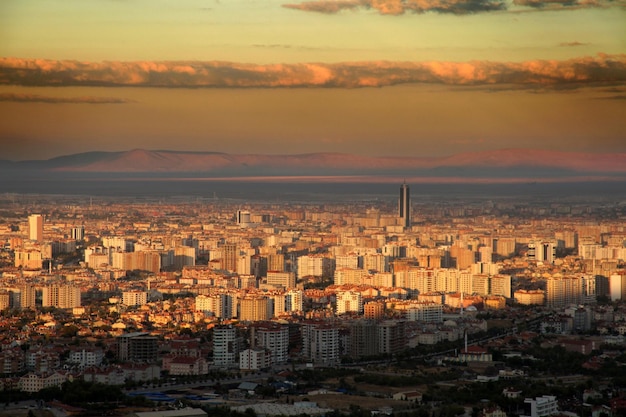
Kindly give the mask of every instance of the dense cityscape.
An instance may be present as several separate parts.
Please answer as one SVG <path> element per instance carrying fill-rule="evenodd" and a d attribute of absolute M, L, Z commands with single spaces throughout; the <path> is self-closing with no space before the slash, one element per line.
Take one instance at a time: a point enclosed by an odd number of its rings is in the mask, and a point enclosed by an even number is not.
<path fill-rule="evenodd" d="M 626 409 L 620 365 L 625 362 L 626 229 L 626 206 L 616 198 L 593 201 L 507 198 L 422 199 L 404 183 L 396 199 L 314 202 L 251 202 L 214 198 L 130 198 L 4 194 L 0 200 L 2 346 L 0 396 L 6 409 L 36 415 L 290 415 L 509 416 L 621 416 Z"/>

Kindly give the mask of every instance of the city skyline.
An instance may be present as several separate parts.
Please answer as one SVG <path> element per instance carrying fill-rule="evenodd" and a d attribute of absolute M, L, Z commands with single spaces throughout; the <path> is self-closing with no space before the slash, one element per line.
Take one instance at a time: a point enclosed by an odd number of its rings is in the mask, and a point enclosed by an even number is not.
<path fill-rule="evenodd" d="M 626 313 L 626 232 L 622 224 L 626 209 L 620 196 L 595 201 L 588 195 L 578 202 L 549 193 L 534 193 L 530 198 L 492 198 L 481 192 L 457 199 L 447 194 L 434 198 L 418 191 L 412 205 L 412 224 L 408 227 L 398 211 L 398 187 L 391 187 L 395 198 L 328 203 L 281 202 L 271 198 L 259 203 L 158 195 L 151 198 L 96 198 L 72 195 L 1 195 L 0 237 L 2 243 L 0 301 L 4 345 L 0 394 L 12 399 L 1 415 L 15 417 L 17 409 L 37 409 L 36 401 L 50 408 L 85 407 L 88 414 L 99 414 L 104 405 L 124 416 L 132 406 L 154 411 L 159 403 L 187 392 L 200 416 L 200 399 L 232 401 L 241 383 L 271 386 L 285 369 L 300 383 L 331 372 L 351 373 L 350 396 L 314 394 L 330 410 L 381 408 L 365 401 L 384 401 L 391 410 L 417 410 L 407 395 L 446 395 L 450 403 L 479 408 L 488 402 L 523 405 L 537 398 L 575 416 L 581 402 L 557 402 L 557 396 L 563 397 L 562 384 L 541 384 L 548 377 L 578 381 L 571 391 L 579 398 L 597 381 L 616 384 L 607 396 L 595 396 L 599 406 L 608 411 L 621 391 L 621 376 L 607 369 L 624 349 L 623 318 Z M 284 396 L 304 401 L 313 391 L 259 392 L 246 390 L 235 405 L 247 415 L 259 400 L 275 397 L 280 414 L 293 409 Z M 89 402 L 78 396 L 48 403 L 49 392 L 71 392 L 96 385 L 119 394 Z M 503 367 L 490 381 L 490 400 L 485 401 L 485 369 L 495 364 L 494 357 Z M 323 389 L 347 389 L 334 376 Z M 457 390 L 458 381 L 478 393 L 470 396 Z M 449 404 L 427 406 L 436 413 L 450 409 Z M 522 413 L 501 411 L 494 415 L 514 417 Z M 526 363 L 519 360 L 532 352 L 533 361 Z M 525 392 L 513 401 L 508 392 Z M 137 406 L 135 393 L 147 397 Z M 420 373 L 407 378 L 407 367 Z M 442 382 L 433 390 L 428 380 Z M 554 344 L 537 349 L 546 339 Z"/>
<path fill-rule="evenodd" d="M 190 0 L 180 3 L 133 1 L 101 2 L 97 1 L 67 2 L 29 0 L 5 2 L 2 7 L 0 57 L 0 137 L 4 160 L 44 159 L 87 151 L 123 151 L 135 149 L 271 154 L 341 152 L 372 156 L 445 156 L 466 152 L 512 148 L 584 152 L 626 152 L 623 118 L 626 93 L 626 47 L 623 25 L 626 14 L 623 1 L 570 2 L 512 1 L 475 1 L 417 2 L 412 0 L 292 2 L 273 0 L 267 2 Z"/>

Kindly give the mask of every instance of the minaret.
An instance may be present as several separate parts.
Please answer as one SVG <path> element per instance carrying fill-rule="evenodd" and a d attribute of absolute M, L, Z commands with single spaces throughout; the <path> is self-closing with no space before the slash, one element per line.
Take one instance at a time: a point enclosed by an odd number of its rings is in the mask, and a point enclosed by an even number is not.
<path fill-rule="evenodd" d="M 410 193 L 409 186 L 404 182 L 400 188 L 399 205 L 399 216 L 402 220 L 402 226 L 405 228 L 410 228 L 411 224 L 411 212 Z"/>
<path fill-rule="evenodd" d="M 464 310 L 464 294 L 461 290 L 460 301 L 460 316 L 463 316 Z"/>

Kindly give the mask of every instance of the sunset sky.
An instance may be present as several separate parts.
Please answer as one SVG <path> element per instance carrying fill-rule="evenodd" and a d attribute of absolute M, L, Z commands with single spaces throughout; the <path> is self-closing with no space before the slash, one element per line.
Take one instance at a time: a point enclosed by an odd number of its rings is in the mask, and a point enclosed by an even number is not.
<path fill-rule="evenodd" d="M 367 155 L 410 156 L 439 156 L 471 151 L 507 148 L 527 148 L 599 152 L 626 152 L 626 0 L 274 0 L 5 0 L 0 3 L 0 160 L 41 159 L 87 151 L 119 151 L 137 148 L 275 154 L 319 152 L 346 152 Z"/>

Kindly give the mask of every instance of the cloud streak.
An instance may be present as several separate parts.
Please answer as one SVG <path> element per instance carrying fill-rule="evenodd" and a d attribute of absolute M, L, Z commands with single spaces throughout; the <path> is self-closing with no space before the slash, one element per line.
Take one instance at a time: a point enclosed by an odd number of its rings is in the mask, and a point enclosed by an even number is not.
<path fill-rule="evenodd" d="M 63 104 L 67 103 L 96 104 L 122 104 L 131 102 L 131 100 L 121 98 L 107 97 L 84 96 L 74 97 L 55 97 L 32 94 L 16 93 L 0 93 L 0 102 L 14 102 L 37 103 Z"/>
<path fill-rule="evenodd" d="M 566 10 L 586 8 L 606 8 L 614 6 L 619 6 L 624 7 L 626 4 L 623 0 L 513 0 L 514 5 L 550 11 L 559 10 Z"/>
<path fill-rule="evenodd" d="M 383 15 L 401 15 L 407 13 L 418 13 L 433 12 L 455 14 L 461 15 L 466 14 L 504 10 L 509 8 L 508 2 L 497 0 L 312 0 L 298 3 L 292 3 L 284 4 L 283 7 L 304 11 L 328 14 L 335 14 L 345 10 L 356 11 L 362 9 L 372 9 Z M 534 9 L 558 10 L 569 9 L 599 7 L 624 6 L 625 2 L 621 0 L 513 0 L 513 5 Z"/>
<path fill-rule="evenodd" d="M 422 13 L 430 11 L 442 13 L 461 14 L 466 14 L 489 11 L 501 10 L 505 8 L 504 2 L 497 0 L 333 0 L 315 0 L 298 3 L 284 4 L 283 7 L 299 10 L 330 14 L 334 14 L 344 10 L 372 9 L 383 15 L 400 15 L 411 12 L 414 13 Z"/>
<path fill-rule="evenodd" d="M 367 1 L 353 0 L 348 0 L 326 1 L 321 0 L 319 1 L 308 1 L 296 4 L 284 4 L 283 7 L 288 8 L 305 11 L 310 11 L 328 14 L 334 14 L 344 10 L 355 10 L 361 7 L 365 7 L 368 2 Z"/>
<path fill-rule="evenodd" d="M 575 47 L 588 45 L 589 44 L 577 41 L 574 41 L 570 42 L 563 42 L 557 45 L 560 47 Z"/>
<path fill-rule="evenodd" d="M 89 62 L 10 58 L 0 58 L 0 84 L 32 86 L 125 86 L 179 88 L 285 88 L 308 87 L 343 88 L 376 87 L 415 83 L 436 84 L 459 86 L 515 86 L 519 88 L 572 88 L 594 85 L 613 85 L 626 83 L 626 54 L 612 55 L 601 54 L 595 57 L 584 57 L 562 61 L 548 60 L 535 60 L 520 62 L 493 62 L 489 61 L 451 62 L 434 61 L 426 62 L 399 62 L 377 61 L 364 62 L 280 64 L 262 65 L 226 62 L 169 61 L 159 62 Z"/>

